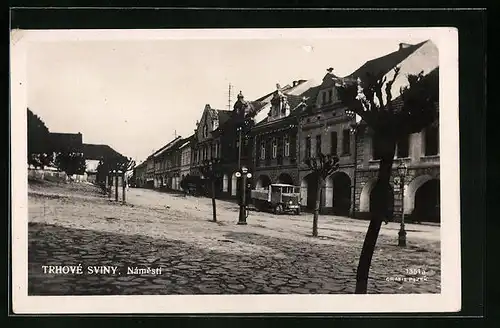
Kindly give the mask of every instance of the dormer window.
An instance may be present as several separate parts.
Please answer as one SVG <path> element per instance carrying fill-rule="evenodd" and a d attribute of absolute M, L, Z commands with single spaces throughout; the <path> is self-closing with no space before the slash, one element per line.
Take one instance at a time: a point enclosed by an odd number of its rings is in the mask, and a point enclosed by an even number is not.
<path fill-rule="evenodd" d="M 216 130 L 218 127 L 218 121 L 214 119 L 213 121 L 212 119 L 212 131 Z"/>

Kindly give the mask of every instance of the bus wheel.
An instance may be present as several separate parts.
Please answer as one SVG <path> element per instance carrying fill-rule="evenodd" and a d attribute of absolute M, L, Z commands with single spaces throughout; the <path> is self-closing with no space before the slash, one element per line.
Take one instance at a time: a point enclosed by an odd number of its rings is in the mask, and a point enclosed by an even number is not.
<path fill-rule="evenodd" d="M 281 204 L 280 204 L 276 205 L 276 206 L 274 210 L 275 214 L 279 215 L 283 213 L 283 208 Z"/>

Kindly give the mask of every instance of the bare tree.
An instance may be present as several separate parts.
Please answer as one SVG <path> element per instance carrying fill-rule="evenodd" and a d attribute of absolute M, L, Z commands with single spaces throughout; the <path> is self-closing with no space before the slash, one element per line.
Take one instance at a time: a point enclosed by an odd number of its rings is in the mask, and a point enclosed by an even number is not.
<path fill-rule="evenodd" d="M 313 173 L 315 179 L 317 183 L 315 193 L 316 199 L 313 217 L 313 228 L 312 233 L 313 237 L 318 237 L 318 221 L 320 209 L 321 195 L 321 191 L 324 184 L 326 178 L 338 170 L 339 166 L 339 157 L 336 155 L 332 155 L 330 154 L 326 155 L 320 152 L 314 157 L 309 157 L 304 161 L 305 163 Z"/>
<path fill-rule="evenodd" d="M 202 174 L 210 180 L 211 188 L 212 207 L 213 211 L 213 222 L 217 222 L 216 208 L 215 187 L 215 183 L 220 174 L 220 169 L 219 165 L 221 159 L 213 158 L 208 160 L 204 160 L 203 164 L 200 169 Z"/>
<path fill-rule="evenodd" d="M 371 218 L 362 249 L 357 270 L 357 279 L 355 293 L 360 294 L 366 293 L 371 262 L 381 226 L 382 221 L 387 221 L 390 180 L 397 141 L 414 133 L 419 132 L 436 121 L 438 112 L 437 104 L 439 96 L 438 68 L 426 75 L 422 72 L 416 75 L 407 75 L 408 84 L 400 89 L 400 95 L 394 99 L 391 90 L 392 86 L 400 72 L 400 68 L 396 66 L 392 80 L 387 80 L 386 74 L 367 74 L 364 78 L 353 81 L 345 80 L 338 90 L 340 99 L 348 109 L 361 117 L 362 121 L 372 131 L 380 159 L 377 183 L 378 187 L 375 196 L 374 205 L 371 209 Z"/>

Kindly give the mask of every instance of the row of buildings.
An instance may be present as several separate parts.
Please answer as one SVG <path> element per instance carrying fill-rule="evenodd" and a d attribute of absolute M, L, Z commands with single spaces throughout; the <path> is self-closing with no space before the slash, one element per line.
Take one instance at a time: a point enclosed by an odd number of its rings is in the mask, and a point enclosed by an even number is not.
<path fill-rule="evenodd" d="M 354 119 L 346 114 L 346 109 L 339 99 L 336 86 L 341 80 L 330 67 L 320 83 L 309 80 L 298 80 L 284 86 L 277 85 L 275 90 L 258 99 L 247 101 L 241 91 L 232 111 L 216 109 L 207 104 L 203 110 L 192 135 L 185 138 L 177 137 L 151 155 L 134 169 L 135 184 L 139 187 L 160 188 L 180 190 L 180 181 L 187 176 L 204 178 L 199 169 L 204 160 L 216 158 L 220 160 L 220 175 L 216 183 L 217 198 L 236 198 L 239 188 L 239 181 L 235 174 L 243 165 L 250 169 L 253 175 L 249 182 L 252 188 L 263 188 L 272 183 L 285 183 L 301 186 L 301 204 L 306 208 L 313 208 L 315 201 L 315 182 L 308 167 L 304 163 L 304 159 L 320 151 L 325 154 L 337 154 L 340 159 L 340 169 L 327 178 L 321 194 L 322 211 L 342 215 L 354 215 L 361 217 L 370 211 L 379 162 L 376 147 L 369 129 L 364 131 L 352 129 Z M 404 213 L 419 221 L 439 221 L 440 188 L 439 183 L 439 126 L 437 122 L 425 130 L 411 135 L 398 143 L 394 164 L 394 170 L 402 160 L 408 167 L 404 198 Z M 369 73 L 384 73 L 389 80 L 395 66 L 400 67 L 400 74 L 393 84 L 393 95 L 397 95 L 408 74 L 437 72 L 438 68 L 438 49 L 431 40 L 416 44 L 400 44 L 397 50 L 385 56 L 371 60 L 347 77 L 355 79 Z M 401 213 L 401 192 L 391 190 L 393 201 L 389 205 L 395 212 Z M 250 126 L 244 127 L 240 137 L 239 124 L 245 115 L 253 118 Z"/>
<path fill-rule="evenodd" d="M 124 156 L 108 145 L 102 144 L 94 144 L 84 143 L 82 133 L 71 133 L 49 132 L 48 129 L 46 134 L 43 138 L 43 149 L 38 149 L 33 153 L 28 156 L 39 158 L 31 158 L 28 162 L 28 174 L 32 176 L 40 176 L 40 173 L 55 174 L 58 170 L 55 166 L 55 162 L 56 154 L 61 153 L 72 153 L 81 154 L 85 161 L 85 169 L 83 174 L 75 174 L 71 176 L 71 179 L 82 182 L 96 183 L 97 173 L 97 168 L 101 160 L 108 160 L 116 158 L 123 158 Z M 39 156 L 44 156 L 46 160 L 41 160 Z M 28 140 L 28 149 L 29 147 L 30 140 Z"/>

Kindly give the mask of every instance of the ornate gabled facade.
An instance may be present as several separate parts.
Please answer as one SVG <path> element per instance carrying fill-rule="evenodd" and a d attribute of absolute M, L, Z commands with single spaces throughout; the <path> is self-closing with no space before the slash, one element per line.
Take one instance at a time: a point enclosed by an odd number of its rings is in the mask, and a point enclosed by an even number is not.
<path fill-rule="evenodd" d="M 212 159 L 220 159 L 224 153 L 221 141 L 221 132 L 220 128 L 231 118 L 233 112 L 224 110 L 214 109 L 208 104 L 204 108 L 199 122 L 197 122 L 193 137 L 191 141 L 191 156 L 190 175 L 199 177 L 204 179 L 200 169 L 204 162 L 204 161 Z M 216 183 L 216 190 L 222 189 L 222 182 L 220 178 Z"/>
<path fill-rule="evenodd" d="M 269 103 L 267 117 L 258 122 L 252 130 L 251 134 L 253 141 L 253 165 L 255 188 L 264 188 L 273 183 L 285 183 L 294 185 L 298 185 L 299 181 L 298 176 L 298 118 L 297 116 L 303 103 L 303 99 L 302 95 L 306 93 L 314 87 L 314 81 L 301 80 L 294 83 L 292 87 L 288 86 L 282 89 L 278 84 L 274 93 L 269 97 L 263 101 Z"/>
<path fill-rule="evenodd" d="M 322 211 L 342 215 L 348 215 L 351 208 L 351 184 L 354 174 L 354 143 L 350 133 L 351 120 L 345 113 L 345 108 L 338 97 L 337 88 L 341 83 L 341 79 L 333 73 L 333 69 L 329 68 L 321 83 L 310 97 L 307 107 L 301 113 L 298 120 L 300 130 L 299 135 L 300 151 L 299 174 L 302 205 L 312 209 L 316 200 L 316 181 L 312 172 L 304 162 L 306 158 L 313 157 L 318 153 L 337 155 L 339 159 L 340 169 L 326 179 L 321 194 L 321 203 Z"/>
<path fill-rule="evenodd" d="M 207 104 L 204 109 L 200 120 L 197 124 L 191 144 L 191 175 L 201 175 L 199 168 L 203 163 L 204 160 L 221 157 L 221 149 L 220 138 L 216 132 L 223 123 L 228 120 L 231 112 L 211 108 L 209 104 Z"/>

